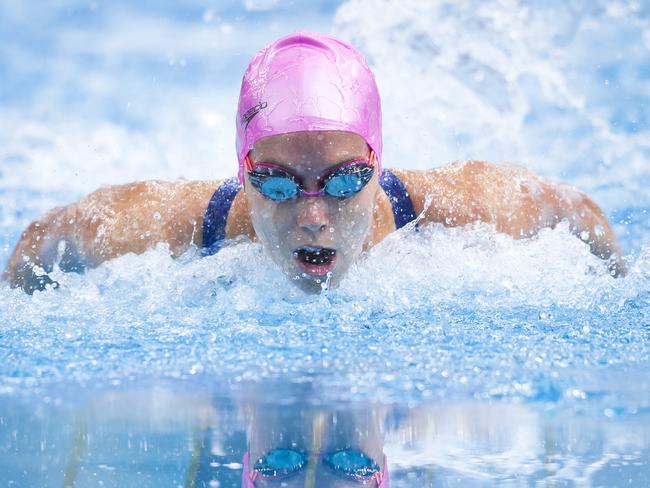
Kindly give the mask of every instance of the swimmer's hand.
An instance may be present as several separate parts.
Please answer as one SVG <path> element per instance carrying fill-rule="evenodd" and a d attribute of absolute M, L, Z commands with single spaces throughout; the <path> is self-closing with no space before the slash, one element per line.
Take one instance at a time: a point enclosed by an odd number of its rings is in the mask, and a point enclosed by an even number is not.
<path fill-rule="evenodd" d="M 64 268 L 71 263 L 74 258 L 70 245 L 66 247 L 63 233 L 62 218 L 65 212 L 65 208 L 56 208 L 45 215 L 41 220 L 33 222 L 23 233 L 20 240 L 10 258 L 7 267 L 0 277 L 14 288 L 20 287 L 28 294 L 38 291 L 59 288 L 59 283 L 51 279 L 47 274 L 52 271 L 55 262 L 59 262 Z"/>
<path fill-rule="evenodd" d="M 612 258 L 608 259 L 608 270 L 611 275 L 615 277 L 625 277 L 627 274 L 627 267 L 621 256 L 615 256 Z"/>
<path fill-rule="evenodd" d="M 36 291 L 43 291 L 49 289 L 55 289 L 59 288 L 59 283 L 56 281 L 51 279 L 46 273 L 40 274 L 35 271 L 32 265 L 25 264 L 16 270 L 10 278 L 6 272 L 2 276 L 3 280 L 9 281 L 10 286 L 22 288 L 27 294 L 32 294 Z"/>

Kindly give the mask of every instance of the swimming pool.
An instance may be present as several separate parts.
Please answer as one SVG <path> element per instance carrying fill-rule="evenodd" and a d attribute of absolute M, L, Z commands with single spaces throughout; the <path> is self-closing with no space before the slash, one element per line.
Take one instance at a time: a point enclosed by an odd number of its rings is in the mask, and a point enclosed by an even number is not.
<path fill-rule="evenodd" d="M 310 297 L 291 287 L 255 243 L 242 242 L 201 260 L 194 251 L 174 261 L 163 245 L 141 256 L 127 255 L 81 275 L 55 273 L 62 289 L 31 296 L 0 286 L 0 480 L 8 486 L 239 486 L 243 452 L 267 442 L 271 431 L 305 441 L 319 428 L 332 445 L 359 444 L 387 455 L 392 486 L 650 486 L 650 196 L 648 4 L 578 6 L 486 3 L 471 4 L 404 2 L 398 7 L 359 0 L 336 4 L 312 2 L 297 15 L 291 2 L 243 2 L 218 6 L 132 7 L 119 1 L 111 8 L 71 2 L 48 10 L 7 2 L 1 56 L 5 61 L 0 165 L 0 262 L 4 263 L 25 224 L 53 205 L 64 204 L 102 184 L 156 177 L 219 178 L 234 173 L 233 153 L 230 123 L 239 78 L 249 54 L 277 33 L 300 26 L 333 31 L 359 45 L 372 61 L 384 99 L 387 166 L 421 168 L 465 157 L 518 161 L 551 178 L 571 181 L 595 197 L 613 223 L 628 257 L 629 276 L 615 280 L 563 224 L 530 240 L 514 241 L 481 224 L 454 230 L 437 226 L 394 234 L 364 257 L 338 289 Z"/>

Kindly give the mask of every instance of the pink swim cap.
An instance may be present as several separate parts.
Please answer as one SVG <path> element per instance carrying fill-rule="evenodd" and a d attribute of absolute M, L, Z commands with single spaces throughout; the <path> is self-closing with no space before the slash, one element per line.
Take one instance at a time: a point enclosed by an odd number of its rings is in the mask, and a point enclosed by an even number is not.
<path fill-rule="evenodd" d="M 254 143 L 263 137 L 300 131 L 339 130 L 354 132 L 362 137 L 374 151 L 380 168 L 382 146 L 380 98 L 374 77 L 361 53 L 347 43 L 327 35 L 298 31 L 276 41 L 259 51 L 252 59 L 244 75 L 241 88 L 236 123 L 236 143 L 239 166 L 239 180 L 244 183 L 244 160 Z"/>

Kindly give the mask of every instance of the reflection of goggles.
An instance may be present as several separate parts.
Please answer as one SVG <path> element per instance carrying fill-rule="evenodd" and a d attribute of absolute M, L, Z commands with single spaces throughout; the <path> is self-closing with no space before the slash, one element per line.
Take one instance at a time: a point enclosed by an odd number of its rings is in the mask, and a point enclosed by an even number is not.
<path fill-rule="evenodd" d="M 355 481 L 367 486 L 376 481 L 376 488 L 389 488 L 389 481 L 386 457 L 381 470 L 376 462 L 362 452 L 354 449 L 343 449 L 321 456 L 322 463 L 330 470 L 342 478 Z M 256 479 L 281 480 L 296 474 L 306 466 L 308 462 L 307 454 L 291 449 L 277 449 L 269 452 L 255 462 L 253 471 L 249 471 L 249 452 L 245 454 L 243 459 L 242 488 L 254 488 Z"/>
<path fill-rule="evenodd" d="M 317 197 L 328 195 L 343 199 L 353 196 L 363 189 L 371 179 L 374 173 L 374 152 L 371 151 L 370 158 L 363 158 L 343 163 L 319 178 L 322 183 L 322 190 L 315 192 L 305 191 L 299 178 L 277 164 L 262 162 L 253 164 L 247 155 L 245 161 L 250 183 L 265 197 L 275 201 L 285 201 L 299 197 Z"/>

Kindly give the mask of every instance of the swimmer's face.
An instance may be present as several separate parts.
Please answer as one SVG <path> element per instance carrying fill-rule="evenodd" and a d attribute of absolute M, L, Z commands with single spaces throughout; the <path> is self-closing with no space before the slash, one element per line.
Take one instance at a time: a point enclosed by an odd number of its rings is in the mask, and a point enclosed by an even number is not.
<path fill-rule="evenodd" d="M 372 178 L 359 192 L 348 198 L 342 199 L 327 195 L 316 197 L 300 197 L 280 202 L 269 199 L 253 187 L 246 171 L 245 191 L 256 235 L 269 252 L 272 258 L 295 283 L 304 290 L 314 292 L 320 291 L 328 276 L 330 285 L 337 285 L 350 266 L 361 253 L 370 235 L 373 218 L 373 211 L 378 189 L 378 175 L 376 169 Z M 338 131 L 313 131 L 292 133 L 267 137 L 256 142 L 249 156 L 253 165 L 263 162 L 270 163 L 285 169 L 300 180 L 305 191 L 317 192 L 323 188 L 319 178 L 338 165 L 355 159 L 368 158 L 370 151 L 364 139 L 354 133 Z"/>

